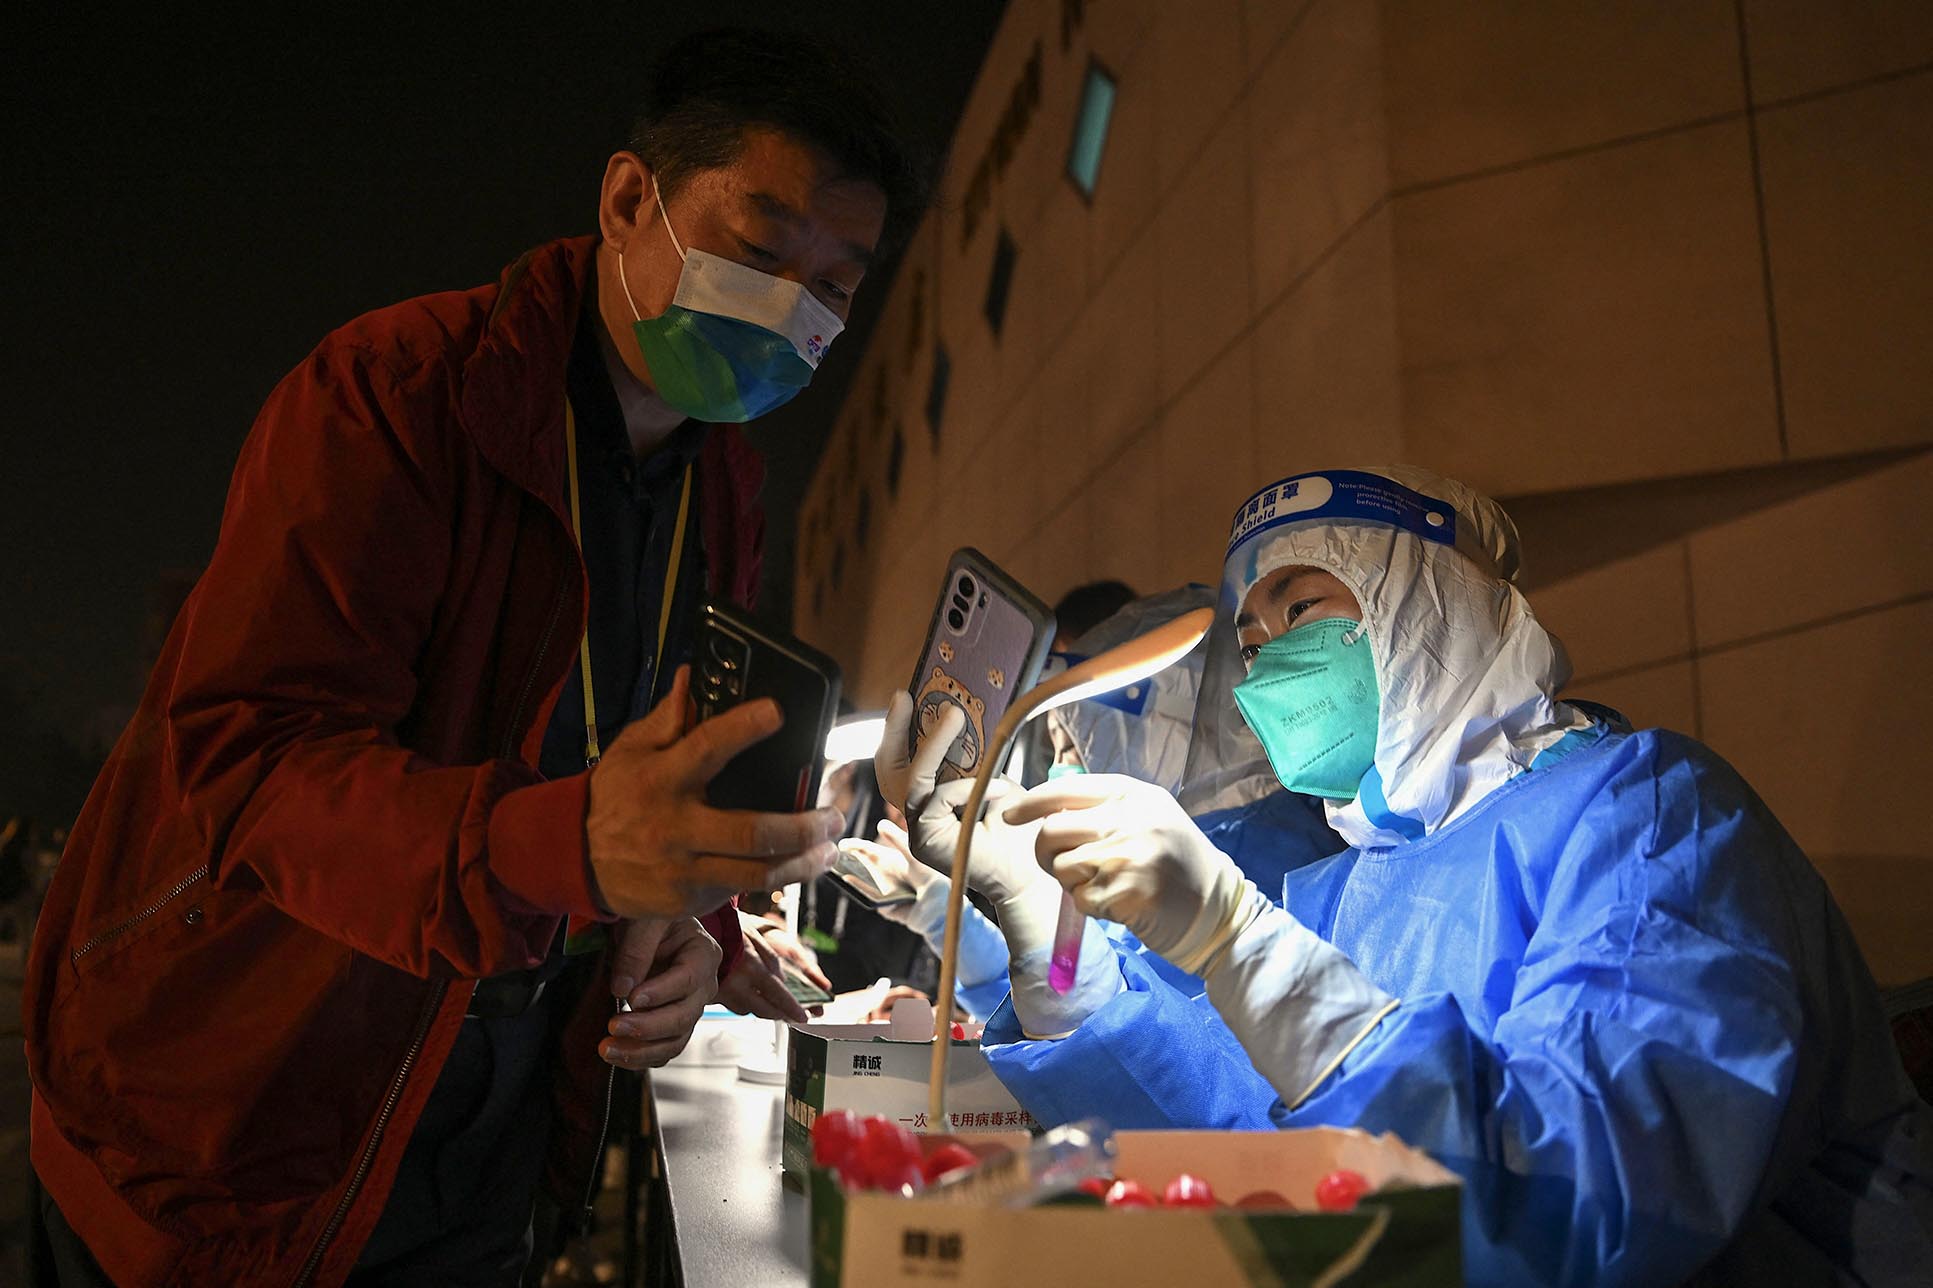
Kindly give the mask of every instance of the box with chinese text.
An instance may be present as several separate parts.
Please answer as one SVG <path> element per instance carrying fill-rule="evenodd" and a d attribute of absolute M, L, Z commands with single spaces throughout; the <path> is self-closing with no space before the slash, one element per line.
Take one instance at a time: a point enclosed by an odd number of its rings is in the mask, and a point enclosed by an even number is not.
<path fill-rule="evenodd" d="M 810 1162 L 810 1128 L 821 1112 L 846 1108 L 862 1116 L 884 1115 L 921 1134 L 933 1129 L 927 1120 L 930 1041 L 896 1041 L 886 1038 L 887 1023 L 792 1026 L 789 1033 L 782 1157 L 784 1174 L 802 1179 Z M 947 1132 L 1031 1131 L 1035 1124 L 993 1073 L 976 1039 L 954 1040 L 948 1064 Z"/>
<path fill-rule="evenodd" d="M 947 1283 L 955 1288 L 1064 1288 L 1079 1284 L 1401 1285 L 1412 1288 L 1462 1283 L 1458 1178 L 1393 1136 L 1318 1127 L 1280 1132 L 1128 1131 L 1115 1133 L 1114 1175 L 1138 1180 L 1157 1194 L 1183 1170 L 1205 1179 L 1224 1203 L 1267 1189 L 1303 1210 L 1238 1206 L 1113 1209 L 1088 1199 L 1025 1208 L 897 1197 L 875 1192 L 844 1193 L 824 1168 L 810 1173 L 811 1283 L 814 1288 Z M 1351 1212 L 1312 1211 L 1317 1180 L 1340 1167 L 1359 1172 L 1372 1190 Z M 1001 1141 L 1024 1149 L 1024 1136 Z"/>

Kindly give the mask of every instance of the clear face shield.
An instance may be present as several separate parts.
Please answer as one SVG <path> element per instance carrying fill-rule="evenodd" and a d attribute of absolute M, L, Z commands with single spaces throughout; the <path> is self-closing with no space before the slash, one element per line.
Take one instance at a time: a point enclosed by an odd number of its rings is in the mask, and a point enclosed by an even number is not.
<path fill-rule="evenodd" d="M 1202 670 L 1186 761 L 1177 798 L 1186 812 L 1194 817 L 1250 803 L 1282 790 L 1262 746 L 1239 711 L 1233 696 L 1234 686 L 1245 677 L 1234 620 L 1237 606 L 1224 588 L 1213 625 L 1202 647 Z"/>
<path fill-rule="evenodd" d="M 1049 716 L 1061 726 L 1055 749 L 1064 767 L 1075 760 L 1086 772 L 1126 774 L 1177 792 L 1184 773 L 1203 656 L 1200 646 L 1165 670 L 1121 690 L 1067 706 Z M 1215 592 L 1207 586 L 1189 585 L 1134 601 L 1072 643 L 1066 657 L 1076 660 L 1104 652 L 1193 611 L 1213 605 Z"/>

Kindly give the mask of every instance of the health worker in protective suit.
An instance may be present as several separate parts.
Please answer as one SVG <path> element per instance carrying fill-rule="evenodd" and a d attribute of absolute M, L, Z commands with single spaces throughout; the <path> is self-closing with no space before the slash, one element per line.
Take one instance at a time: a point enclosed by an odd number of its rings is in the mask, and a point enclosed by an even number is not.
<path fill-rule="evenodd" d="M 1344 842 L 1324 823 L 1312 800 L 1282 790 L 1255 741 L 1218 740 L 1226 756 L 1212 761 L 1191 751 L 1192 728 L 1199 719 L 1214 727 L 1221 713 L 1196 711 L 1207 648 L 1205 644 L 1143 683 L 1049 712 L 1043 718 L 1052 752 L 1048 778 L 1090 772 L 1128 775 L 1185 798 L 1198 783 L 1199 825 L 1260 887 L 1279 890 L 1285 870 L 1338 851 Z M 877 840 L 847 839 L 841 848 L 920 892 L 915 902 L 881 907 L 880 914 L 920 934 L 936 954 L 941 952 L 950 881 L 914 858 L 907 831 L 889 818 L 879 823 Z M 964 903 L 955 1001 L 978 1019 L 991 1015 L 1009 991 L 1009 946 L 998 927 L 969 903 Z M 898 808 L 910 793 L 929 801 L 938 764 L 959 730 L 943 723 L 914 756 L 906 751 L 913 708 L 909 697 L 894 695 L 877 767 L 882 789 Z M 1213 588 L 1192 584 L 1131 602 L 1055 655 L 1071 666 L 1215 601 Z M 964 780 L 939 787 L 942 805 L 963 803 L 971 783 Z M 1020 871 L 1029 886 L 1042 886 L 1031 864 Z M 1132 936 L 1114 927 L 1115 937 L 1132 948 Z M 1002 793 L 1018 794 L 1012 782 L 1001 781 Z"/>
<path fill-rule="evenodd" d="M 1281 903 L 1264 895 L 1161 788 L 1111 774 L 1058 779 L 991 813 L 977 828 L 970 880 L 1009 892 L 1029 851 L 1089 915 L 1125 924 L 1153 951 L 1206 982 L 1196 997 L 1089 928 L 1076 987 L 1062 996 L 1031 976 L 1053 922 L 1006 921 L 1015 978 L 983 1041 L 997 1074 L 1044 1124 L 1097 1113 L 1118 1127 L 1350 1126 L 1395 1133 L 1463 1176 L 1465 1272 L 1472 1281 L 1663 1284 L 1702 1274 L 1718 1282 L 1923 1282 L 1933 1257 L 1928 1118 L 1901 1071 L 1869 972 L 1821 878 L 1753 790 L 1710 749 L 1668 730 L 1631 731 L 1615 714 L 1557 700 L 1569 663 L 1516 588 L 1517 533 L 1494 502 L 1419 469 L 1307 473 L 1264 488 L 1239 511 L 1225 566 L 1223 604 L 1248 668 L 1233 695 L 1287 788 L 1318 797 L 1351 849 L 1289 873 Z M 928 861 L 952 851 L 938 793 L 913 803 L 915 849 Z"/>

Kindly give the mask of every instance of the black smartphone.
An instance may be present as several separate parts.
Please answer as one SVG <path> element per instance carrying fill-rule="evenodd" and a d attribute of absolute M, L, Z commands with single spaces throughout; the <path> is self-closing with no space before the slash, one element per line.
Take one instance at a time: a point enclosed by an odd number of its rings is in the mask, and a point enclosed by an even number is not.
<path fill-rule="evenodd" d="M 938 773 L 941 782 L 976 774 L 988 740 L 1015 696 L 1029 689 L 1037 680 L 1054 632 L 1054 618 L 1047 606 L 975 549 L 963 547 L 952 554 L 910 691 L 917 705 L 909 740 L 914 750 L 950 706 L 960 708 L 966 716 L 965 733 L 949 752 Z"/>
<path fill-rule="evenodd" d="M 807 977 L 798 967 L 788 960 L 780 958 L 781 979 L 789 994 L 802 1006 L 816 1006 L 832 1001 L 834 995 Z"/>
<path fill-rule="evenodd" d="M 732 606 L 708 602 L 700 608 L 693 686 L 699 718 L 706 719 L 752 699 L 769 698 L 778 703 L 785 723 L 776 733 L 739 753 L 712 779 L 707 798 L 715 807 L 793 813 L 815 806 L 824 760 L 824 746 L 835 717 L 841 682 L 840 668 L 830 658 L 788 635 L 765 626 Z"/>

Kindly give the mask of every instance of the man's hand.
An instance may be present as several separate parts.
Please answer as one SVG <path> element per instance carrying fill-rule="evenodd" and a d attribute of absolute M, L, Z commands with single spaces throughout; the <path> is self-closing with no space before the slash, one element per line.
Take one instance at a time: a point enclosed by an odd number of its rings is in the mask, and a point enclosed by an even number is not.
<path fill-rule="evenodd" d="M 763 936 L 747 935 L 746 947 L 717 991 L 717 1000 L 738 1014 L 748 1014 L 764 1019 L 781 1020 L 793 1023 L 808 1023 L 810 1015 L 785 987 L 777 954 L 763 942 Z"/>
<path fill-rule="evenodd" d="M 831 992 L 831 982 L 821 969 L 816 952 L 791 933 L 783 923 L 741 911 L 739 915 L 744 941 L 766 956 L 767 965 L 774 971 L 781 971 L 781 961 L 789 962 L 810 981 L 820 988 Z"/>
<path fill-rule="evenodd" d="M 613 986 L 642 974 L 645 979 L 620 998 L 633 1009 L 613 1017 L 608 1025 L 609 1036 L 599 1044 L 599 1055 L 609 1064 L 632 1070 L 661 1066 L 683 1051 L 704 1009 L 718 991 L 717 972 L 723 958 L 720 947 L 694 918 L 670 920 L 643 919 L 628 923 L 620 929 L 613 964 Z"/>
<path fill-rule="evenodd" d="M 710 912 L 741 890 L 767 891 L 818 876 L 832 864 L 844 819 L 835 810 L 815 810 L 795 814 L 716 809 L 705 801 L 706 785 L 737 753 L 776 732 L 783 720 L 776 704 L 766 699 L 743 704 L 685 731 L 690 671 L 682 666 L 658 707 L 619 736 L 591 772 L 586 834 L 593 873 L 604 906 L 620 916 L 674 918 Z"/>

